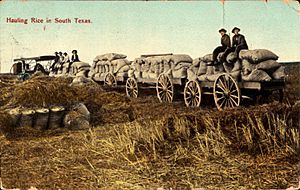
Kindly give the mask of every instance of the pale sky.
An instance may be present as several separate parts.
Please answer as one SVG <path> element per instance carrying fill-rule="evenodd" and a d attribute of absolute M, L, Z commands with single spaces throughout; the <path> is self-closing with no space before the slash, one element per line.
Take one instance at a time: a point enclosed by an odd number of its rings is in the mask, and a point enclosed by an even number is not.
<path fill-rule="evenodd" d="M 221 1 L 174 1 L 170 2 L 162 1 L 133 1 L 117 2 L 97 1 L 0 1 L 0 50 L 1 72 L 6 72 L 11 68 L 13 58 L 53 54 L 56 51 L 68 52 L 70 54 L 73 49 L 77 49 L 81 60 L 90 64 L 96 55 L 113 52 L 128 55 L 128 59 L 132 60 L 142 54 L 165 53 L 182 53 L 189 54 L 194 58 L 202 56 L 212 52 L 214 48 L 220 44 L 220 37 L 218 30 L 222 27 L 226 28 L 229 33 L 234 26 L 241 28 L 241 34 L 245 35 L 250 49 L 257 49 L 264 48 L 269 49 L 280 56 L 279 61 L 300 61 L 300 22 L 299 3 L 295 1 L 285 2 L 280 0 L 267 2 L 260 0 L 255 1 L 225 1 L 224 8 L 225 12 L 223 21 L 223 7 Z M 32 17 L 44 19 L 48 18 L 53 20 L 57 18 L 63 19 L 68 18 L 72 19 L 72 24 L 62 24 L 50 23 L 34 24 L 29 22 Z M 19 18 L 28 19 L 29 24 L 15 23 L 7 23 L 7 18 Z M 89 24 L 74 24 L 74 18 L 89 19 L 93 22 Z"/>

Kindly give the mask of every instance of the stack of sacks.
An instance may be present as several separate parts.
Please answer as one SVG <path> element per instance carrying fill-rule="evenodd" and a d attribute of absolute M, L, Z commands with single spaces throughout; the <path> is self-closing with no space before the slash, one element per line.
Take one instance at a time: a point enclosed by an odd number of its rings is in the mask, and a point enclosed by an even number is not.
<path fill-rule="evenodd" d="M 131 63 L 130 70 L 128 72 L 129 77 L 142 78 L 142 65 L 145 64 L 145 58 L 137 58 Z"/>
<path fill-rule="evenodd" d="M 191 67 L 193 60 L 189 55 L 183 54 L 176 54 L 172 55 L 168 55 L 163 57 L 163 69 L 162 69 L 164 73 L 170 73 L 173 78 L 186 78 L 187 76 L 187 71 L 189 67 Z"/>
<path fill-rule="evenodd" d="M 92 82 L 91 80 L 87 78 L 91 67 L 88 63 L 82 62 L 74 62 L 71 67 L 69 74 L 75 76 L 75 77 L 72 82 L 73 85 L 80 85 Z"/>
<path fill-rule="evenodd" d="M 126 58 L 127 56 L 122 54 L 112 53 L 109 53 L 105 54 L 96 56 L 94 60 L 93 59 L 93 64 L 91 70 L 90 74 L 89 72 L 89 77 L 96 79 L 95 80 L 100 79 L 100 77 L 104 77 L 107 73 L 112 73 L 117 75 L 118 76 L 124 76 L 130 68 L 130 63 Z"/>
<path fill-rule="evenodd" d="M 151 57 L 148 57 L 143 59 L 144 64 L 142 64 L 141 68 L 142 74 L 142 78 L 158 78 L 159 75 L 164 72 L 164 59 L 163 61 L 164 56 L 155 56 Z"/>
<path fill-rule="evenodd" d="M 194 80 L 198 79 L 201 81 L 214 81 L 219 75 L 219 74 L 224 72 L 224 68 L 222 64 L 215 66 L 212 65 L 213 61 L 213 57 L 212 54 L 208 54 L 203 57 L 200 57 L 193 60 L 193 64 L 192 65 L 188 70 L 188 76 L 187 76 L 189 80 Z M 220 57 L 217 58 L 220 59 Z"/>
<path fill-rule="evenodd" d="M 255 50 L 243 50 L 241 51 L 239 56 L 242 61 L 242 80 L 245 81 L 271 81 L 272 79 L 277 80 L 284 79 L 286 75 L 284 66 L 282 66 L 277 62 L 278 56 L 272 52 L 268 50 L 264 49 L 257 49 Z"/>

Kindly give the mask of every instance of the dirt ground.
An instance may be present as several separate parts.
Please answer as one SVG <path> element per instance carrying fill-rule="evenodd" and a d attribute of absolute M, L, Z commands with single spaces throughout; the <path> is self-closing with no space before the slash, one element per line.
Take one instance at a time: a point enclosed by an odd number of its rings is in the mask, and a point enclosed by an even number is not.
<path fill-rule="evenodd" d="M 204 106 L 200 108 L 186 108 L 181 100 L 170 104 L 160 104 L 155 96 L 144 95 L 136 99 L 127 98 L 123 90 L 108 90 L 95 86 L 72 88 L 67 85 L 69 81 L 61 80 L 52 81 L 47 78 L 38 78 L 28 82 L 24 85 L 9 86 L 6 82 L 1 83 L 2 93 L 0 100 L 1 105 L 0 122 L 0 128 L 2 132 L 0 139 L 0 175 L 3 187 L 27 189 L 31 186 L 41 189 L 155 189 L 160 188 L 171 189 L 189 189 L 193 188 L 216 189 L 284 189 L 299 184 L 300 150 L 299 139 L 300 87 L 299 83 L 300 65 L 287 65 L 288 74 L 284 103 L 275 103 L 255 105 L 251 103 L 235 109 L 219 111 L 213 106 L 212 101 L 207 98 Z M 45 102 L 50 105 L 55 104 L 61 104 L 68 108 L 76 102 L 83 102 L 91 112 L 91 122 L 92 128 L 81 130 L 59 129 L 42 131 L 29 128 L 12 128 L 9 123 L 9 119 L 3 111 L 17 105 L 25 107 L 40 106 L 45 106 Z M 27 91 L 33 91 L 35 98 L 27 99 L 33 96 Z M 62 92 L 57 98 L 54 92 Z"/>

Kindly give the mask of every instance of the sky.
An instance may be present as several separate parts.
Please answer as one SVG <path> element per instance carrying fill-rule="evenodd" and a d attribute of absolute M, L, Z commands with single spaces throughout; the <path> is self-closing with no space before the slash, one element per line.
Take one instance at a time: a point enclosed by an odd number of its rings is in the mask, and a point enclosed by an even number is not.
<path fill-rule="evenodd" d="M 127 55 L 129 60 L 136 58 L 143 54 L 164 53 L 181 53 L 188 54 L 193 58 L 200 57 L 212 52 L 214 48 L 220 44 L 220 37 L 218 30 L 224 26 L 232 38 L 231 29 L 236 26 L 240 28 L 248 43 L 249 49 L 268 49 L 279 55 L 279 61 L 300 61 L 300 20 L 299 3 L 295 1 L 270 0 L 266 2 L 262 0 L 253 1 L 225 1 L 224 6 L 219 0 L 214 1 L 112 1 L 0 1 L 0 50 L 1 72 L 8 72 L 11 66 L 13 58 L 37 56 L 42 55 L 50 55 L 57 51 L 66 52 L 70 54 L 73 49 L 77 49 L 81 61 L 91 63 L 96 55 L 113 52 Z M 7 22 L 7 18 L 20 19 L 28 19 L 28 24 Z M 55 23 L 55 18 L 63 20 L 70 17 L 72 23 Z M 75 23 L 75 18 L 90 20 L 92 23 Z M 43 19 L 45 23 L 31 23 L 31 18 L 38 18 Z M 51 19 L 52 23 L 46 23 L 45 19 Z"/>

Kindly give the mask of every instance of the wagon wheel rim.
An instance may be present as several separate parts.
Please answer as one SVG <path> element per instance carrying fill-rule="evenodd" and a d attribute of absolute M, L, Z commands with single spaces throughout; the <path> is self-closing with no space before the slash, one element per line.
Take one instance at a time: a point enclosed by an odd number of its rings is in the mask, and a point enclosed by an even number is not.
<path fill-rule="evenodd" d="M 109 74 L 106 74 L 104 81 L 104 84 L 108 86 L 116 86 L 117 84 L 117 82 L 115 76 L 114 77 L 111 73 L 107 73 Z"/>
<path fill-rule="evenodd" d="M 240 94 L 240 90 L 236 81 L 228 74 L 222 74 L 215 80 L 214 85 L 213 91 L 214 99 L 215 103 L 218 109 L 221 110 L 228 108 L 232 108 L 237 107 L 240 105 L 241 96 Z"/>
<path fill-rule="evenodd" d="M 199 107 L 201 102 L 201 88 L 198 82 L 193 80 L 192 81 L 188 81 L 185 86 L 184 91 L 184 97 L 185 105 L 188 107 Z"/>
<path fill-rule="evenodd" d="M 158 98 L 160 102 L 171 102 L 173 101 L 174 89 L 173 84 L 169 77 L 169 76 L 162 74 L 158 77 L 156 86 L 157 94 Z"/>
<path fill-rule="evenodd" d="M 132 97 L 137 98 L 138 96 L 138 86 L 137 81 L 133 78 L 128 78 L 126 82 L 126 93 L 128 97 Z"/>

